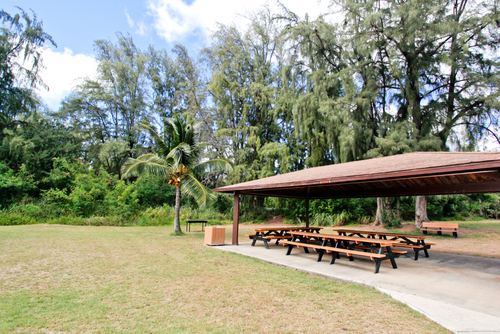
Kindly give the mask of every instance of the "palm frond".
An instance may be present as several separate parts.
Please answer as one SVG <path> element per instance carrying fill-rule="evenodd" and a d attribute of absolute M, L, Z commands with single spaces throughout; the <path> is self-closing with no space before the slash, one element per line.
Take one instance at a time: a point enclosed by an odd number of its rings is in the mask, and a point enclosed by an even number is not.
<path fill-rule="evenodd" d="M 123 165 L 121 170 L 122 174 L 122 178 L 126 178 L 148 174 L 163 176 L 168 176 L 172 166 L 163 159 L 153 154 L 145 154 L 135 159 L 133 158 L 128 158 Z"/>
<path fill-rule="evenodd" d="M 225 159 L 219 158 L 203 162 L 193 167 L 193 170 L 198 173 L 199 172 L 216 172 L 224 170 L 228 172 L 232 171 L 233 167 L 232 163 Z"/>
<path fill-rule="evenodd" d="M 193 197 L 197 203 L 200 208 L 204 208 L 209 200 L 213 199 L 215 196 L 213 192 L 202 184 L 196 177 L 189 173 L 184 175 L 184 177 L 181 186 L 181 191 Z"/>
<path fill-rule="evenodd" d="M 192 153 L 191 148 L 187 143 L 181 143 L 178 145 L 170 151 L 166 157 L 167 161 L 168 161 L 172 160 L 174 165 L 178 166 L 178 165 L 182 163 L 183 165 L 188 166 L 191 164 L 191 157 Z"/>
<path fill-rule="evenodd" d="M 160 148 L 161 152 L 160 151 L 161 155 L 166 156 L 170 150 L 169 149 L 168 145 L 164 142 L 163 138 L 156 132 L 155 128 L 145 121 L 142 121 L 139 125 L 144 129 L 148 131 L 150 135 L 154 140 L 156 145 Z"/>

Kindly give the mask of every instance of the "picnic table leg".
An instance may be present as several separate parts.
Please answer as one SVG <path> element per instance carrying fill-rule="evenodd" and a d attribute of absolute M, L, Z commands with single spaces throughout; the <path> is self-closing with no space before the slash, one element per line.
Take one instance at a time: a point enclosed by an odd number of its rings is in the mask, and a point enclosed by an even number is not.
<path fill-rule="evenodd" d="M 422 244 L 424 248 L 423 248 L 425 256 L 426 257 L 427 257 L 428 259 L 429 255 L 427 250 L 430 246 L 425 245 L 425 242 L 422 243 Z"/>
<path fill-rule="evenodd" d="M 336 251 L 334 256 L 337 258 L 340 258 L 340 254 L 337 252 Z M 336 248 L 338 248 L 340 241 L 336 241 L 335 245 L 334 246 Z M 332 244 L 333 246 L 333 241 L 332 240 Z"/>
<path fill-rule="evenodd" d="M 257 240 L 257 236 L 258 236 L 260 232 L 256 232 L 256 233 L 253 237 L 253 241 L 251 245 L 251 246 L 255 246 Z"/>
<path fill-rule="evenodd" d="M 397 266 L 395 261 L 393 257 L 391 256 L 390 260 L 393 267 L 393 269 L 397 269 Z M 387 246 L 386 249 L 387 253 L 389 254 L 393 254 L 391 248 L 392 247 Z M 382 250 L 382 247 L 381 248 Z"/>
<path fill-rule="evenodd" d="M 276 240 L 275 244 L 278 245 L 279 244 L 279 240 L 281 239 L 276 239 Z M 283 231 L 280 232 L 282 233 L 278 233 L 278 236 L 283 236 Z"/>
<path fill-rule="evenodd" d="M 418 244 L 416 245 L 423 246 L 423 250 L 425 255 L 425 257 L 427 257 L 428 259 L 429 255 L 427 250 L 431 247 L 425 244 L 425 240 L 420 240 L 416 243 Z"/>
<path fill-rule="evenodd" d="M 317 262 L 321 262 L 323 255 L 325 251 L 321 249 L 319 251 L 318 249 L 318 254 L 319 252 Z"/>
<path fill-rule="evenodd" d="M 374 274 L 377 274 L 379 272 L 380 266 L 382 261 L 380 259 L 376 259 L 375 262 L 375 267 Z"/>
<path fill-rule="evenodd" d="M 290 255 L 292 250 L 294 246 L 295 245 L 290 245 L 288 246 L 288 250 L 286 254 L 286 255 Z M 297 235 L 294 235 L 291 240 L 293 242 L 295 242 L 297 239 Z"/>
<path fill-rule="evenodd" d="M 336 259 L 339 254 L 336 252 L 332 252 L 332 258 L 330 262 L 330 265 L 334 264 Z"/>

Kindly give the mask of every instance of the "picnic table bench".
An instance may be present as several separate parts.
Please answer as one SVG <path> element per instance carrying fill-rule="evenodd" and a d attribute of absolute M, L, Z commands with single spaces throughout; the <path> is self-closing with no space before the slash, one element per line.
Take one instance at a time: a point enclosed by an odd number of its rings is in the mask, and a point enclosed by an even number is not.
<path fill-rule="evenodd" d="M 353 256 L 358 256 L 368 258 L 375 262 L 374 274 L 378 273 L 383 260 L 390 260 L 394 269 L 397 269 L 395 258 L 399 257 L 399 254 L 404 253 L 404 251 L 395 252 L 390 248 L 400 243 L 400 241 L 375 239 L 371 238 L 354 237 L 338 235 L 304 232 L 291 231 L 290 233 L 294 238 L 290 241 L 284 241 L 283 244 L 288 247 L 286 255 L 290 255 L 293 247 L 303 248 L 306 253 L 309 253 L 308 249 L 310 248 L 318 252 L 318 263 L 322 260 L 324 253 L 332 253 L 332 258 L 330 264 L 334 264 L 336 258 L 340 258 L 340 254 L 345 254 L 351 262 L 354 260 Z M 321 245 L 317 242 L 321 239 Z M 355 250 L 357 249 L 363 249 L 363 251 Z"/>
<path fill-rule="evenodd" d="M 432 245 L 436 245 L 433 243 L 426 243 L 425 240 L 428 236 L 406 234 L 385 232 L 369 231 L 354 230 L 344 229 L 334 229 L 339 235 L 350 236 L 355 236 L 371 238 L 377 238 L 387 240 L 397 240 L 401 242 L 395 247 L 410 248 L 413 250 L 415 255 L 413 260 L 418 260 L 419 255 L 419 251 L 424 251 L 425 257 L 429 257 L 428 251 Z"/>
<path fill-rule="evenodd" d="M 287 239 L 292 239 L 292 237 L 288 232 L 295 231 L 319 232 L 324 227 L 316 227 L 294 226 L 290 226 L 288 227 L 261 227 L 253 228 L 256 233 L 247 235 L 252 242 L 252 246 L 255 246 L 256 241 L 263 241 L 266 249 L 269 249 L 268 241 L 275 240 L 277 245 L 280 240 Z"/>
<path fill-rule="evenodd" d="M 452 233 L 454 238 L 457 238 L 458 234 L 457 234 L 459 226 L 458 223 L 428 223 L 424 222 L 421 228 L 422 233 L 427 234 L 428 230 L 429 231 L 437 232 L 438 235 L 442 235 L 442 232 L 448 232 Z"/>
<path fill-rule="evenodd" d="M 188 232 L 188 227 L 190 232 L 190 228 L 191 224 L 201 224 L 202 228 L 202 231 L 204 231 L 204 227 L 208 222 L 208 220 L 202 219 L 187 219 L 186 222 L 186 232 Z"/>

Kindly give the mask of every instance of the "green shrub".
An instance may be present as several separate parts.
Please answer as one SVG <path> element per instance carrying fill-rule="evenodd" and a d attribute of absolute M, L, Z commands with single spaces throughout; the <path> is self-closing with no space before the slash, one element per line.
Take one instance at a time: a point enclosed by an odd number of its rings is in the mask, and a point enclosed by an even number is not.
<path fill-rule="evenodd" d="M 58 218 L 54 218 L 48 219 L 43 223 L 52 224 L 71 225 L 78 226 L 82 226 L 87 225 L 85 221 L 86 219 L 82 217 L 66 216 L 62 216 Z"/>
<path fill-rule="evenodd" d="M 161 207 L 152 208 L 148 208 L 141 213 L 137 223 L 142 226 L 155 226 L 168 225 L 172 225 L 174 221 L 174 209 L 166 204 Z"/>
<path fill-rule="evenodd" d="M 311 216 L 310 222 L 312 225 L 323 226 L 342 226 L 347 224 L 350 222 L 351 218 L 350 214 L 346 211 L 342 211 L 341 213 L 332 214 L 322 213 L 316 213 Z"/>
<path fill-rule="evenodd" d="M 12 169 L 4 162 L 0 161 L 0 207 L 7 207 L 12 204 L 31 194 L 36 192 L 38 186 L 38 182 L 34 180 L 33 175 L 30 175 L 26 168 L 27 167 L 23 164 L 18 172 L 17 172 Z"/>
<path fill-rule="evenodd" d="M 21 202 L 13 204 L 14 205 L 10 206 L 7 212 L 20 214 L 33 218 L 37 218 L 44 217 L 47 211 L 43 209 L 41 205 L 31 202 L 29 198 L 24 198 Z"/>
<path fill-rule="evenodd" d="M 342 212 L 335 215 L 334 216 L 334 224 L 331 226 L 341 226 L 345 225 L 349 223 L 351 219 L 351 215 L 347 212 L 346 211 L 342 211 Z"/>
<path fill-rule="evenodd" d="M 232 214 L 233 206 L 233 200 L 231 196 L 232 195 L 221 193 L 216 193 L 216 196 L 211 206 L 215 210 L 220 213 L 228 214 Z"/>
<path fill-rule="evenodd" d="M 332 215 L 324 213 L 314 213 L 310 219 L 310 224 L 316 226 L 332 226 L 334 221 L 334 219 Z"/>
<path fill-rule="evenodd" d="M 364 225 L 368 225 L 372 222 L 373 218 L 369 216 L 362 216 L 358 218 L 356 222 L 359 224 Z"/>
<path fill-rule="evenodd" d="M 26 215 L 21 214 L 13 213 L 2 212 L 2 214 L 0 214 L 0 226 L 22 225 L 26 225 L 37 224 L 38 222 L 37 220 L 33 218 Z"/>
<path fill-rule="evenodd" d="M 386 210 L 382 210 L 381 213 L 380 220 L 383 226 L 388 229 L 396 228 L 401 227 L 402 219 L 397 217 L 394 213 L 391 212 Z"/>
<path fill-rule="evenodd" d="M 137 192 L 137 197 L 139 205 L 143 207 L 160 207 L 166 204 L 173 207 L 175 203 L 175 187 L 168 184 L 168 182 L 165 178 L 151 175 L 145 175 L 138 178 L 134 185 Z"/>

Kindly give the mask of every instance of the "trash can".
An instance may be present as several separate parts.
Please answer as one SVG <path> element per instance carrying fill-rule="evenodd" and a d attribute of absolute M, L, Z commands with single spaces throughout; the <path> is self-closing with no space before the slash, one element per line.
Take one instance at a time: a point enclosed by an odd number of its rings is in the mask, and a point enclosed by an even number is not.
<path fill-rule="evenodd" d="M 204 244 L 212 246 L 220 245 L 224 245 L 225 237 L 225 228 L 223 227 L 206 227 L 205 231 Z"/>

